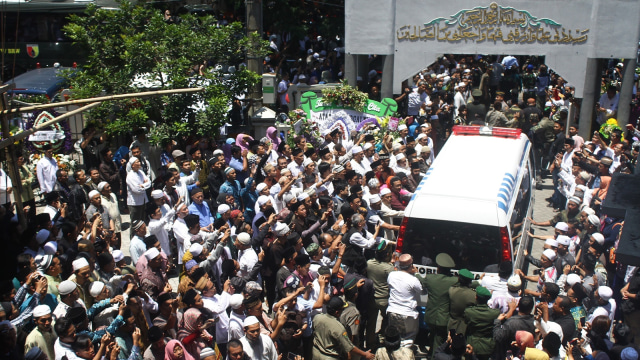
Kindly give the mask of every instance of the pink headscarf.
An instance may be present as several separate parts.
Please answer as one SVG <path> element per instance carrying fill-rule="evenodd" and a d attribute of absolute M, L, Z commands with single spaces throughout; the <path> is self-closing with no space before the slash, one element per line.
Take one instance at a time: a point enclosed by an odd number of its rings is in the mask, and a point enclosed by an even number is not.
<path fill-rule="evenodd" d="M 184 347 L 196 360 L 200 360 L 200 352 L 209 345 L 206 341 L 203 336 L 211 336 L 206 330 L 201 332 L 199 329 L 200 319 L 202 314 L 198 308 L 189 308 L 184 314 L 179 326 L 179 330 L 177 335 L 179 340 L 183 341 L 187 338 L 191 339 L 191 334 L 198 334 L 193 340 L 188 342 Z"/>
<path fill-rule="evenodd" d="M 186 360 L 195 360 L 193 356 L 187 351 L 185 347 L 180 341 L 176 340 L 170 340 L 165 347 L 165 355 L 164 360 L 178 360 L 173 354 L 174 349 L 177 345 L 178 346 L 182 347 L 184 351 L 184 355 L 183 359 Z"/>
<path fill-rule="evenodd" d="M 273 127 L 269 127 L 266 132 L 267 137 L 270 139 L 273 144 L 273 148 L 276 150 L 282 141 L 282 139 L 278 136 L 278 132 L 277 128 Z"/>
<path fill-rule="evenodd" d="M 242 133 L 237 135 L 236 140 L 236 145 L 240 147 L 243 151 L 245 150 L 249 151 L 249 142 L 255 140 L 250 136 Z M 246 136 L 249 140 L 244 139 Z"/>

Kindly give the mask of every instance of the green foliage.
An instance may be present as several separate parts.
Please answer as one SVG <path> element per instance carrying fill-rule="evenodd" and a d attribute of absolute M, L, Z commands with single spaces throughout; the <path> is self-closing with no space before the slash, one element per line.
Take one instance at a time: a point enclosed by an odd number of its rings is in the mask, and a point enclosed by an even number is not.
<path fill-rule="evenodd" d="M 357 90 L 357 89 L 347 84 L 346 81 L 342 81 L 339 85 L 334 88 L 326 88 L 322 89 L 322 101 L 328 103 L 338 106 L 350 107 L 358 111 L 363 111 L 368 99 L 367 94 Z"/>
<path fill-rule="evenodd" d="M 218 26 L 214 17 L 209 16 L 197 17 L 184 14 L 177 23 L 166 23 L 161 13 L 154 8 L 132 5 L 128 0 L 122 0 L 119 11 L 100 9 L 92 5 L 88 7 L 87 16 L 71 16 L 71 23 L 64 28 L 67 35 L 91 54 L 86 65 L 70 78 L 74 98 L 81 98 L 155 90 L 202 87 L 206 90 L 202 92 L 105 103 L 91 110 L 89 119 L 105 121 L 105 131 L 114 134 L 127 132 L 153 119 L 158 125 L 153 135 L 158 140 L 194 134 L 213 134 L 224 122 L 230 100 L 260 81 L 260 76 L 245 69 L 240 69 L 231 75 L 205 69 L 202 76 L 198 74 L 198 67 L 206 61 L 224 66 L 236 64 L 244 59 L 247 48 L 260 57 L 267 53 L 268 42 L 260 40 L 256 34 L 247 37 L 241 23 L 233 23 L 227 26 Z M 144 79 L 133 85 L 134 79 Z"/>

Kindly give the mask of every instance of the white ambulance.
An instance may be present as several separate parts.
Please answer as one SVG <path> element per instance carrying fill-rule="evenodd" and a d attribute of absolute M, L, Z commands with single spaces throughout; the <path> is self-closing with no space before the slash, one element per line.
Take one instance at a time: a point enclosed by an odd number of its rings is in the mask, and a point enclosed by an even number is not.
<path fill-rule="evenodd" d="M 478 276 L 483 273 L 496 273 L 500 262 L 512 261 L 515 269 L 524 267 L 523 251 L 530 248 L 531 239 L 528 235 L 533 208 L 535 176 L 531 142 L 519 129 L 497 128 L 470 126 L 454 126 L 452 133 L 413 195 L 405 211 L 398 238 L 398 251 L 411 254 L 421 274 L 433 273 L 436 269 L 435 258 L 439 253 L 447 253 L 454 259 L 457 269 L 467 268 Z"/>

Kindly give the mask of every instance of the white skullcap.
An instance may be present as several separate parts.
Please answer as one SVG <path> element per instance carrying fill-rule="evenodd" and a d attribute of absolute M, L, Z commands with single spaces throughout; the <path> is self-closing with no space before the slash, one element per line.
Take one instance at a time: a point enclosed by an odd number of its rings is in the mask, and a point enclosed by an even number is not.
<path fill-rule="evenodd" d="M 238 242 L 243 245 L 249 245 L 250 243 L 251 237 L 248 233 L 244 232 L 243 232 L 239 234 L 238 234 L 236 238 L 237 238 Z"/>
<path fill-rule="evenodd" d="M 570 286 L 572 286 L 577 283 L 581 283 L 582 281 L 581 277 L 578 274 L 572 273 L 568 275 L 567 276 L 566 283 Z"/>
<path fill-rule="evenodd" d="M 57 252 L 57 248 L 58 246 L 56 241 L 49 241 L 51 242 L 47 242 L 44 246 L 44 250 L 45 254 L 49 255 L 53 255 Z"/>
<path fill-rule="evenodd" d="M 556 239 L 557 243 L 564 246 L 569 246 L 570 244 L 570 238 L 567 236 L 563 235 L 559 235 Z"/>
<path fill-rule="evenodd" d="M 275 224 L 275 227 L 274 232 L 275 232 L 277 236 L 283 236 L 287 234 L 290 230 L 289 226 L 286 224 L 282 222 L 279 222 Z"/>
<path fill-rule="evenodd" d="M 431 148 L 428 146 L 422 146 L 421 151 L 421 153 L 429 153 L 431 152 Z"/>
<path fill-rule="evenodd" d="M 100 295 L 103 290 L 105 286 L 104 282 L 96 281 L 92 283 L 89 290 L 90 295 L 95 298 L 96 297 Z"/>
<path fill-rule="evenodd" d="M 325 129 L 321 131 L 321 135 L 324 137 L 330 134 L 331 133 L 331 129 Z M 300 77 L 299 78 L 300 80 Z"/>
<path fill-rule="evenodd" d="M 385 188 L 380 191 L 380 196 L 383 196 L 388 194 L 391 193 L 391 192 L 389 188 Z"/>
<path fill-rule="evenodd" d="M 140 161 L 137 157 L 133 156 L 131 156 L 128 162 L 128 165 L 133 165 L 136 161 Z"/>
<path fill-rule="evenodd" d="M 83 257 L 80 257 L 72 262 L 73 271 L 76 271 L 82 268 L 90 266 L 87 260 Z"/>
<path fill-rule="evenodd" d="M 509 277 L 507 283 L 508 287 L 515 288 L 519 288 L 522 286 L 522 282 L 520 276 L 518 275 L 513 275 Z"/>
<path fill-rule="evenodd" d="M 374 146 L 370 143 L 365 143 L 363 147 L 363 150 L 367 150 L 373 147 Z"/>
<path fill-rule="evenodd" d="M 381 200 L 380 196 L 377 194 L 373 194 L 375 195 L 371 195 L 370 199 L 369 197 L 369 201 L 372 205 L 373 204 L 380 202 Z"/>
<path fill-rule="evenodd" d="M 49 306 L 47 305 L 39 305 L 35 307 L 32 314 L 34 318 L 36 318 L 44 316 L 51 314 L 51 310 Z"/>
<path fill-rule="evenodd" d="M 613 295 L 613 292 L 611 288 L 607 286 L 599 286 L 597 290 L 599 295 L 602 300 L 607 301 L 609 301 Z"/>
<path fill-rule="evenodd" d="M 399 130 L 397 131 L 400 131 L 408 129 L 406 124 L 403 124 L 399 125 L 397 129 Z"/>
<path fill-rule="evenodd" d="M 591 208 L 586 206 L 581 210 L 584 212 L 589 215 L 595 215 L 595 210 L 594 210 Z"/>
<path fill-rule="evenodd" d="M 579 173 L 579 177 L 586 182 L 588 182 L 590 180 L 591 176 L 588 172 L 584 171 L 582 171 Z"/>
<path fill-rule="evenodd" d="M 303 167 L 306 167 L 314 162 L 313 161 L 310 157 L 307 157 L 303 162 Z"/>
<path fill-rule="evenodd" d="M 595 233 L 591 235 L 596 242 L 600 245 L 603 245 L 605 240 L 603 235 L 600 233 Z"/>
<path fill-rule="evenodd" d="M 296 198 L 293 194 L 289 193 L 287 193 L 283 195 L 283 200 L 285 204 L 287 204 L 292 201 L 292 200 Z"/>
<path fill-rule="evenodd" d="M 362 147 L 358 146 L 354 146 L 351 150 L 352 154 L 356 154 L 359 153 L 363 151 Z"/>
<path fill-rule="evenodd" d="M 162 190 L 156 189 L 158 190 L 153 190 L 151 193 L 151 197 L 154 199 L 160 199 L 164 197 L 164 194 Z"/>
<path fill-rule="evenodd" d="M 297 201 L 301 202 L 307 199 L 308 197 L 309 199 L 309 195 L 305 192 L 300 193 L 297 197 Z"/>
<path fill-rule="evenodd" d="M 368 181 L 368 185 L 371 189 L 371 187 L 376 187 L 380 185 L 380 183 L 377 178 L 373 177 Z"/>
<path fill-rule="evenodd" d="M 241 294 L 233 294 L 229 299 L 229 305 L 233 310 L 237 309 L 242 306 L 244 298 L 245 297 Z"/>
<path fill-rule="evenodd" d="M 226 204 L 222 204 L 218 206 L 217 210 L 218 214 L 222 215 L 223 214 L 229 211 L 230 211 L 230 206 Z"/>
<path fill-rule="evenodd" d="M 116 263 L 124 259 L 124 255 L 122 251 L 120 250 L 113 250 L 112 255 Z"/>
<path fill-rule="evenodd" d="M 46 229 L 40 229 L 36 235 L 36 239 L 39 245 L 41 245 L 43 244 L 49 239 L 50 235 L 50 231 Z"/>
<path fill-rule="evenodd" d="M 590 215 L 588 216 L 588 220 L 592 225 L 596 226 L 600 226 L 600 220 L 598 216 L 596 215 Z"/>
<path fill-rule="evenodd" d="M 58 290 L 60 295 L 66 295 L 72 293 L 76 288 L 76 283 L 69 280 L 66 280 L 61 282 L 58 286 Z"/>
<path fill-rule="evenodd" d="M 466 83 L 462 82 L 459 82 L 456 87 L 457 87 L 457 88 L 466 86 Z"/>
<path fill-rule="evenodd" d="M 316 190 L 316 194 L 319 194 L 325 191 L 328 191 L 327 187 L 323 185 L 319 186 Z"/>
<path fill-rule="evenodd" d="M 543 251 L 543 255 L 549 259 L 550 261 L 554 261 L 555 260 L 557 255 L 556 254 L 553 250 L 549 249 L 547 249 Z"/>
<path fill-rule="evenodd" d="M 262 206 L 266 204 L 270 199 L 269 197 L 265 195 L 262 195 L 258 197 L 257 202 L 260 205 L 258 206 Z"/>
<path fill-rule="evenodd" d="M 392 151 L 393 150 L 395 151 L 400 149 L 402 145 L 399 143 L 393 143 L 392 147 Z"/>
<path fill-rule="evenodd" d="M 243 323 L 243 326 L 246 327 L 259 323 L 259 320 L 254 316 L 250 316 L 246 318 Z"/>
<path fill-rule="evenodd" d="M 267 186 L 267 184 L 265 183 L 261 183 L 256 186 L 256 190 L 259 192 L 263 191 Z"/>
<path fill-rule="evenodd" d="M 557 240 L 550 238 L 551 239 L 547 239 L 545 242 L 546 245 L 556 248 L 558 245 L 558 244 Z"/>
<path fill-rule="evenodd" d="M 214 156 L 222 155 L 224 154 L 223 150 L 219 149 L 217 149 L 211 154 Z"/>
<path fill-rule="evenodd" d="M 547 334 L 552 333 L 554 333 L 558 335 L 561 341 L 562 341 L 563 337 L 563 333 L 562 328 L 558 323 L 550 321 L 546 322 L 545 322 L 547 326 L 546 325 L 546 330 L 545 328 Z"/>
<path fill-rule="evenodd" d="M 152 247 L 144 253 L 145 256 L 148 261 L 150 261 L 157 257 L 160 253 L 158 249 L 154 247 Z"/>
<path fill-rule="evenodd" d="M 203 251 L 203 247 L 201 244 L 197 243 L 192 243 L 188 251 L 195 257 L 199 256 L 202 252 Z"/>
<path fill-rule="evenodd" d="M 89 199 L 91 199 L 95 196 L 100 194 L 97 190 L 94 190 L 90 191 L 88 195 Z"/>
<path fill-rule="evenodd" d="M 568 225 L 567 223 L 563 222 L 559 222 L 555 225 L 555 229 L 562 231 L 566 231 L 565 232 L 569 230 Z"/>
<path fill-rule="evenodd" d="M 400 153 L 394 157 L 397 159 L 395 160 L 399 161 L 405 159 L 406 157 L 404 153 Z"/>
<path fill-rule="evenodd" d="M 105 188 L 108 183 L 104 181 L 103 181 L 99 183 L 97 187 L 99 191 L 101 191 Z"/>
<path fill-rule="evenodd" d="M 427 137 L 427 135 L 423 133 L 421 133 L 416 137 L 416 141 L 421 139 Z"/>

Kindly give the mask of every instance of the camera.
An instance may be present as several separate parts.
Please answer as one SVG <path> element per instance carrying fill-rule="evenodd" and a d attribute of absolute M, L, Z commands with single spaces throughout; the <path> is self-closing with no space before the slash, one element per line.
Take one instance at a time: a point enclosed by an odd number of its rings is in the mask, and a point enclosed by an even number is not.
<path fill-rule="evenodd" d="M 541 269 L 536 269 L 531 272 L 535 275 L 540 275 L 542 271 Z"/>

